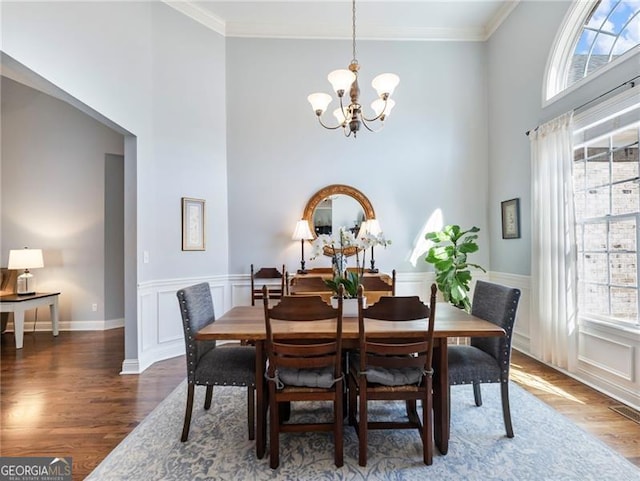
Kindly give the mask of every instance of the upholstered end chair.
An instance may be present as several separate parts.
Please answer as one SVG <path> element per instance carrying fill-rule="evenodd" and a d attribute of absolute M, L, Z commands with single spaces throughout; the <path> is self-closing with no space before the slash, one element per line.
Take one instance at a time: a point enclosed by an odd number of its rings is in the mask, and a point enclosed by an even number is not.
<path fill-rule="evenodd" d="M 500 383 L 504 423 L 509 439 L 514 436 L 510 413 L 509 396 L 509 376 L 512 338 L 517 309 L 521 293 L 519 289 L 482 281 L 477 281 L 472 302 L 472 315 L 487 320 L 503 328 L 507 336 L 498 337 L 471 338 L 470 345 L 453 345 L 448 347 L 448 359 L 449 385 L 473 384 L 475 404 L 480 407 L 482 403 L 480 384 L 485 383 Z"/>
<path fill-rule="evenodd" d="M 177 293 L 183 324 L 186 349 L 187 377 L 187 403 L 181 441 L 185 442 L 188 438 L 193 405 L 195 386 L 206 386 L 206 392 L 204 408 L 209 410 L 212 400 L 213 386 L 246 386 L 248 393 L 248 423 L 249 439 L 255 439 L 255 426 L 254 422 L 255 410 L 254 404 L 256 357 L 255 346 L 217 346 L 215 341 L 200 341 L 195 339 L 197 331 L 216 321 L 209 283 L 202 283 L 179 290 Z"/>

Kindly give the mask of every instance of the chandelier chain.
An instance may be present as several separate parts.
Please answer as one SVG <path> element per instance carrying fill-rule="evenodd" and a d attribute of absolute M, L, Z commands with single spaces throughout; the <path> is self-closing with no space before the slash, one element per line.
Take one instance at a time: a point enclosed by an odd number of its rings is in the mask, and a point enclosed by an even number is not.
<path fill-rule="evenodd" d="M 355 0 L 353 0 L 352 3 L 352 55 L 353 53 L 352 59 L 352 63 L 356 63 L 357 65 L 356 50 L 356 11 Z"/>

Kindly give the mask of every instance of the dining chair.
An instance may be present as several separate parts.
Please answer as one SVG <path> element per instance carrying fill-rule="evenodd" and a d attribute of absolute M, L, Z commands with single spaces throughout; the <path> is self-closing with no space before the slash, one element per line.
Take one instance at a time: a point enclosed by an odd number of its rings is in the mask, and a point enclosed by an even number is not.
<path fill-rule="evenodd" d="M 325 431 L 334 433 L 334 462 L 337 467 L 343 466 L 343 397 L 344 385 L 342 371 L 342 288 L 340 293 L 338 307 L 332 308 L 318 296 L 284 296 L 278 305 L 270 307 L 267 298 L 267 286 L 263 300 L 265 317 L 267 365 L 266 374 L 267 379 L 270 417 L 269 435 L 270 453 L 270 465 L 274 470 L 279 464 L 279 450 L 280 432 Z M 332 421 L 328 422 L 288 422 L 288 416 L 280 415 L 281 404 L 285 407 L 295 401 L 333 401 Z M 335 330 L 329 339 L 290 338 L 283 334 L 296 328 L 283 327 L 283 323 L 307 323 L 332 319 L 335 324 Z M 311 333 L 313 327 L 309 323 L 307 331 Z"/>
<path fill-rule="evenodd" d="M 274 284 L 279 281 L 280 286 L 279 288 L 274 285 L 269 285 L 269 299 L 279 300 L 285 293 L 285 265 L 282 266 L 282 271 L 280 271 L 275 267 L 262 267 L 254 273 L 254 264 L 251 264 L 250 268 L 251 274 L 251 305 L 254 306 L 256 300 L 261 300 L 263 295 L 262 287 L 266 284 Z"/>
<path fill-rule="evenodd" d="M 249 439 L 253 440 L 255 436 L 255 409 L 254 405 L 256 365 L 256 352 L 254 346 L 217 346 L 215 341 L 197 341 L 195 336 L 199 330 L 216 321 L 209 283 L 205 282 L 178 290 L 177 295 L 183 323 L 186 352 L 187 376 L 187 401 L 181 441 L 185 442 L 188 438 L 192 413 L 195 386 L 206 386 L 204 409 L 208 410 L 211 404 L 214 385 L 231 386 L 247 386 L 247 410 Z"/>
<path fill-rule="evenodd" d="M 360 278 L 360 283 L 363 287 L 366 294 L 368 304 L 372 304 L 378 301 L 383 296 L 396 296 L 396 272 L 394 268 L 390 277 L 388 274 L 366 274 Z"/>
<path fill-rule="evenodd" d="M 364 289 L 359 286 L 359 351 L 349 361 L 349 423 L 354 426 L 359 438 L 359 465 L 366 466 L 367 460 L 368 431 L 374 429 L 417 429 L 422 439 L 424 464 L 432 465 L 433 447 L 432 389 L 433 367 L 432 369 L 436 294 L 437 288 L 433 283 L 429 306 L 425 305 L 418 296 L 384 296 L 376 303 L 366 308 L 363 304 Z M 423 335 L 410 339 L 382 339 L 367 335 L 367 325 L 371 322 L 398 323 L 425 320 Z M 369 401 L 385 401 L 404 400 L 407 406 L 407 420 L 369 420 L 368 405 Z M 422 401 L 422 419 L 418 416 L 416 408 L 417 400 Z"/>
<path fill-rule="evenodd" d="M 500 337 L 470 338 L 470 345 L 454 345 L 448 346 L 448 356 L 449 390 L 452 385 L 473 384 L 474 398 L 476 406 L 482 406 L 480 383 L 500 383 L 503 418 L 508 438 L 514 437 L 509 404 L 509 377 L 512 337 L 517 308 L 521 294 L 519 289 L 504 286 L 484 281 L 477 281 L 474 292 L 471 313 L 475 316 L 496 324 L 505 330 L 506 336 Z"/>
<path fill-rule="evenodd" d="M 287 282 L 288 286 L 288 294 L 298 296 L 302 295 L 307 296 L 321 296 L 325 302 L 329 302 L 334 292 L 325 284 L 324 279 L 331 277 L 326 277 L 315 275 L 296 275 L 289 278 Z"/>

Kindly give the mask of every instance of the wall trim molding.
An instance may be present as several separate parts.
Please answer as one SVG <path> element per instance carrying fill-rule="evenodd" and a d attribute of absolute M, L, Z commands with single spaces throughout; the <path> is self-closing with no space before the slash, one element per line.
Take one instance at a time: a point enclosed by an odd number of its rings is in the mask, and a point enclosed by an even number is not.
<path fill-rule="evenodd" d="M 120 328 L 124 328 L 124 318 L 110 320 L 99 320 L 59 321 L 59 331 L 100 331 Z M 24 333 L 27 334 L 35 329 L 36 332 L 52 332 L 52 324 L 50 320 L 37 321 L 29 320 L 25 320 L 24 325 Z M 14 332 L 14 324 L 11 318 L 7 323 L 5 332 Z"/>

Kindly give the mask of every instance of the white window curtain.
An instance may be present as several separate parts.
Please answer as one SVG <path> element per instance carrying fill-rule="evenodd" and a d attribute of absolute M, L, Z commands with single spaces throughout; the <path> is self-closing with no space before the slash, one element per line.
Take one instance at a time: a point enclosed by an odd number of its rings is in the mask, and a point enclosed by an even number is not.
<path fill-rule="evenodd" d="M 541 126 L 530 133 L 532 172 L 532 279 L 531 306 L 531 349 L 533 354 L 543 361 L 571 371 L 571 362 L 576 358 L 575 349 L 577 338 L 577 267 L 572 170 L 572 123 L 573 113 L 569 112 Z"/>

